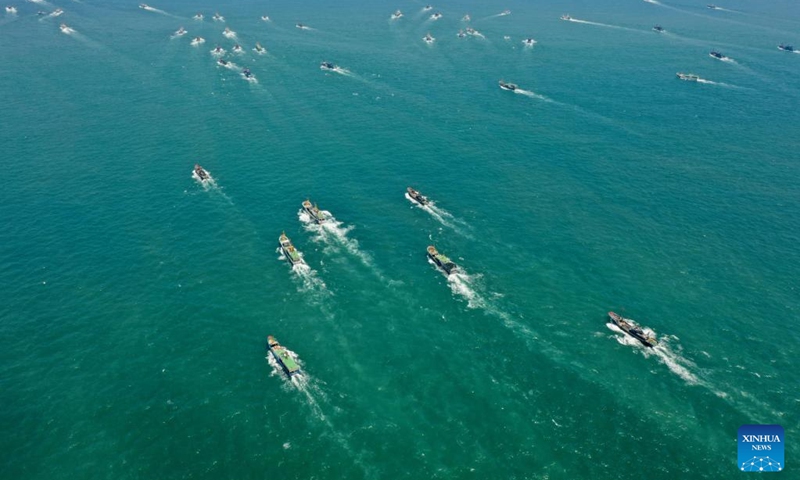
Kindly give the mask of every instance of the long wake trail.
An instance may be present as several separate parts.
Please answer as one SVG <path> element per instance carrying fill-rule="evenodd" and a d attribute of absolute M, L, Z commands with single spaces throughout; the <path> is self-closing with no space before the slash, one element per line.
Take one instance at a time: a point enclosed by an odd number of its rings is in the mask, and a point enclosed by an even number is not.
<path fill-rule="evenodd" d="M 405 193 L 405 198 L 411 202 L 416 207 L 421 209 L 430 215 L 441 224 L 451 229 L 461 235 L 468 238 L 472 238 L 472 235 L 467 231 L 470 227 L 468 223 L 456 217 L 446 210 L 437 206 L 435 202 L 429 201 L 426 205 L 422 205 L 417 202 L 407 193 Z"/>
<path fill-rule="evenodd" d="M 375 478 L 375 472 L 365 464 L 362 453 L 357 452 L 350 446 L 346 435 L 338 432 L 330 419 L 323 410 L 323 404 L 327 403 L 327 396 L 316 379 L 312 377 L 306 372 L 304 363 L 295 352 L 286 349 L 287 353 L 301 366 L 302 372 L 287 378 L 282 368 L 271 354 L 267 354 L 266 358 L 272 369 L 270 376 L 276 376 L 283 380 L 283 389 L 286 393 L 293 391 L 299 392 L 314 417 L 324 424 L 331 433 L 331 437 L 346 451 L 350 454 L 365 474 L 365 478 Z M 292 446 L 287 444 L 283 448 L 289 448 Z"/>

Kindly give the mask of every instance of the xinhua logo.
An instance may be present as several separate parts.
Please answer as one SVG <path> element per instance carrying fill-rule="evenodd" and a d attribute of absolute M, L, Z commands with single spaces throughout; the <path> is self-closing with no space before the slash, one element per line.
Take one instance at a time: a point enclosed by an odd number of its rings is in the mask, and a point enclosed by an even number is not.
<path fill-rule="evenodd" d="M 784 468 L 784 429 L 778 425 L 742 425 L 738 431 L 738 464 L 740 471 L 751 472 L 781 472 Z"/>

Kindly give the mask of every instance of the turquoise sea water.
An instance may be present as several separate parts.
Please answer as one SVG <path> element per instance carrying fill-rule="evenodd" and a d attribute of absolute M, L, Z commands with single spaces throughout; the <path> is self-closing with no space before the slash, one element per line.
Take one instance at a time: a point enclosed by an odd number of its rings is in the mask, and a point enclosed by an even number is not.
<path fill-rule="evenodd" d="M 800 56 L 775 49 L 779 43 L 800 44 L 800 3 L 730 1 L 714 12 L 702 2 L 452 2 L 434 7 L 444 18 L 431 22 L 421 3 L 292 1 L 223 3 L 172 1 L 141 10 L 134 1 L 15 2 L 19 13 L 0 17 L 2 182 L 0 268 L 0 477 L 11 479 L 183 478 L 392 479 L 404 478 L 607 479 L 736 478 L 736 430 L 744 423 L 778 423 L 786 429 L 786 478 L 796 478 L 800 424 L 799 314 L 800 166 Z M 300 358 L 306 376 L 291 383 L 265 356 L 266 335 L 273 334 Z M 650 352 L 606 325 L 612 309 L 654 330 L 662 344 Z M 275 250 L 282 230 L 290 236 L 313 272 L 292 271 Z M 464 275 L 448 280 L 425 260 L 430 243 L 463 267 Z M 337 219 L 324 229 L 306 224 L 297 211 L 308 197 Z M 254 71 L 258 84 L 216 65 L 210 51 L 217 43 L 230 51 L 224 58 Z M 422 210 L 403 197 L 409 184 L 434 200 L 435 208 Z M 203 187 L 190 176 L 195 162 L 209 170 L 217 182 Z M 457 38 L 465 12 L 483 37 Z M 227 24 L 246 53 L 230 54 L 235 41 L 221 35 Z M 323 59 L 347 69 L 348 74 L 322 72 Z M 522 94 L 499 90 L 498 79 L 519 84 Z M 678 72 L 695 73 L 708 83 L 681 82 Z M 66 12 L 57 18 L 35 16 L 58 7 Z M 260 57 L 251 50 L 258 40 L 270 52 Z M 734 63 L 708 57 L 717 48 Z M 399 7 L 406 15 L 393 23 L 388 16 Z M 428 31 L 438 40 L 430 47 L 421 40 Z M 170 38 L 181 25 L 189 31 L 183 38 Z M 534 48 L 522 48 L 526 36 L 538 40 Z M 217 9 L 227 21 L 210 20 Z M 189 46 L 197 34 L 207 43 Z"/>

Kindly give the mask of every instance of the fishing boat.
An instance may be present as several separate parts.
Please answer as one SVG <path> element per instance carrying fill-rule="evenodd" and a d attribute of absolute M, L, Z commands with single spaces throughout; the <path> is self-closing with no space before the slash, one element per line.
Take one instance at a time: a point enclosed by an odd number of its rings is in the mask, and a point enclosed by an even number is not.
<path fill-rule="evenodd" d="M 301 367 L 289 353 L 286 348 L 279 344 L 275 337 L 269 334 L 267 341 L 267 349 L 278 363 L 290 379 L 293 376 L 301 373 Z"/>
<path fill-rule="evenodd" d="M 700 77 L 696 75 L 692 74 L 686 74 L 678 72 L 677 74 L 676 74 L 679 79 L 686 81 L 691 81 L 695 82 L 699 81 Z"/>
<path fill-rule="evenodd" d="M 652 348 L 656 346 L 658 342 L 655 337 L 647 333 L 637 324 L 632 320 L 623 318 L 623 317 L 613 312 L 608 312 L 608 316 L 611 318 L 612 322 L 625 332 L 625 333 L 638 340 L 646 346 Z"/>
<path fill-rule="evenodd" d="M 292 266 L 300 264 L 305 264 L 304 260 L 300 254 L 292 244 L 290 240 L 286 235 L 283 231 L 279 239 L 280 248 L 281 252 L 286 259 Z"/>
<path fill-rule="evenodd" d="M 328 219 L 326 215 L 318 208 L 316 204 L 312 204 L 308 199 L 302 202 L 302 206 L 305 212 L 309 213 L 308 214 L 315 223 L 319 224 L 323 223 Z"/>
<path fill-rule="evenodd" d="M 423 206 L 428 204 L 429 202 L 428 198 L 423 195 L 411 187 L 407 187 L 407 191 L 410 197 L 420 205 Z"/>
<path fill-rule="evenodd" d="M 507 83 L 502 80 L 499 81 L 499 86 L 501 89 L 514 92 L 518 89 L 518 85 L 511 83 Z"/>
<path fill-rule="evenodd" d="M 449 275 L 459 272 L 458 266 L 447 257 L 437 251 L 437 249 L 433 246 L 427 246 L 427 256 L 434 262 L 436 266 L 446 274 Z"/>
<path fill-rule="evenodd" d="M 195 164 L 193 171 L 193 175 L 201 182 L 205 182 L 211 179 L 211 177 L 208 171 L 198 164 Z"/>

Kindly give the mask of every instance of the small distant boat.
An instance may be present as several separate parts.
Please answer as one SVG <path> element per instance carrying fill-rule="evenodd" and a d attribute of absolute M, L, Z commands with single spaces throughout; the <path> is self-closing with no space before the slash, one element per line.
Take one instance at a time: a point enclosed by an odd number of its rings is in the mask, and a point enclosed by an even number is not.
<path fill-rule="evenodd" d="M 144 3 L 140 3 L 142 4 L 139 4 L 139 8 L 142 9 L 147 9 L 152 8 L 148 5 Z"/>
<path fill-rule="evenodd" d="M 443 15 L 441 13 L 437 12 L 435 13 L 433 13 L 430 17 L 431 20 L 437 20 L 441 18 L 442 18 Z"/>
<path fill-rule="evenodd" d="M 307 30 L 311 27 L 309 27 L 301 23 L 297 23 L 296 26 L 296 28 L 303 30 Z"/>
<path fill-rule="evenodd" d="M 412 199 L 422 206 L 429 204 L 428 198 L 417 191 L 411 187 L 407 187 L 407 192 Z"/>
<path fill-rule="evenodd" d="M 777 48 L 780 50 L 788 52 L 795 52 L 797 51 L 792 45 L 780 44 Z"/>
<path fill-rule="evenodd" d="M 64 13 L 62 9 L 58 8 L 51 13 L 51 16 L 56 17 L 61 15 Z"/>
<path fill-rule="evenodd" d="M 235 44 L 232 50 L 234 53 L 241 53 L 243 52 L 243 48 L 238 44 Z"/>
<path fill-rule="evenodd" d="M 60 29 L 62 33 L 68 34 L 72 32 L 73 30 L 64 23 L 60 24 Z"/>
<path fill-rule="evenodd" d="M 708 54 L 713 58 L 714 58 L 722 60 L 729 60 L 729 57 L 728 57 L 717 51 L 712 51 Z"/>
<path fill-rule="evenodd" d="M 653 27 L 653 31 L 660 33 L 663 33 L 665 30 L 660 25 L 656 25 Z"/>
<path fill-rule="evenodd" d="M 216 11 L 212 18 L 215 21 L 223 21 L 225 20 L 224 17 L 217 12 Z"/>
<path fill-rule="evenodd" d="M 267 22 L 271 21 L 270 17 L 266 15 L 262 15 L 264 16 L 261 16 L 261 20 L 265 22 Z"/>
<path fill-rule="evenodd" d="M 302 206 L 305 212 L 307 212 L 313 221 L 318 224 L 321 224 L 328 220 L 327 216 L 321 211 L 319 209 L 316 204 L 312 204 L 308 199 L 302 202 Z"/>
<path fill-rule="evenodd" d="M 195 38 L 191 41 L 191 45 L 193 46 L 196 46 L 204 43 L 206 41 L 203 38 L 198 36 L 199 37 L 193 37 Z"/>
<path fill-rule="evenodd" d="M 278 343 L 274 336 L 269 335 L 267 341 L 267 349 L 272 355 L 290 379 L 293 376 L 301 373 L 301 368 L 284 347 Z"/>
<path fill-rule="evenodd" d="M 204 18 L 203 14 L 202 13 L 198 13 L 193 16 L 194 21 L 195 20 L 201 20 L 201 22 Z"/>
<path fill-rule="evenodd" d="M 292 244 L 288 237 L 286 235 L 284 231 L 279 238 L 280 249 L 282 253 L 288 262 L 292 265 L 305 264 L 304 260 L 300 254 Z"/>
<path fill-rule="evenodd" d="M 654 348 L 658 343 L 655 337 L 644 332 L 643 329 L 632 320 L 623 318 L 623 317 L 613 312 L 608 312 L 608 315 L 615 324 L 627 334 L 635 338 L 647 347 Z"/>
<path fill-rule="evenodd" d="M 244 68 L 241 73 L 241 74 L 245 80 L 252 82 L 256 82 L 256 78 L 249 68 Z"/>
<path fill-rule="evenodd" d="M 186 34 L 188 32 L 183 28 L 185 27 L 181 27 L 173 34 L 176 36 L 182 36 Z"/>
<path fill-rule="evenodd" d="M 560 17 L 561 20 L 565 20 L 567 21 L 572 20 L 572 17 L 570 15 L 566 15 L 566 14 Z"/>
<path fill-rule="evenodd" d="M 399 9 L 391 15 L 391 19 L 394 20 L 398 19 L 403 17 L 403 13 Z"/>
<path fill-rule="evenodd" d="M 423 36 L 423 39 L 426 43 L 430 45 L 434 43 L 435 42 L 435 38 L 429 33 L 428 32 L 424 38 Z"/>
<path fill-rule="evenodd" d="M 716 10 L 721 8 L 713 4 L 708 4 L 707 7 L 709 9 Z"/>
<path fill-rule="evenodd" d="M 700 78 L 699 76 L 692 74 L 688 74 L 680 73 L 680 72 L 676 74 L 679 79 L 686 81 L 690 81 L 697 82 Z"/>
<path fill-rule="evenodd" d="M 256 44 L 253 50 L 258 53 L 261 54 L 262 54 L 266 53 L 266 49 L 258 42 L 256 42 Z"/>
<path fill-rule="evenodd" d="M 465 22 L 467 22 L 471 21 L 471 18 L 469 14 L 467 14 L 463 16 L 461 20 Z"/>
<path fill-rule="evenodd" d="M 335 71 L 337 68 L 337 66 L 329 62 L 323 61 L 320 65 L 320 69 L 325 70 L 331 71 Z"/>
<path fill-rule="evenodd" d="M 530 38 L 528 38 L 522 41 L 523 45 L 527 47 L 531 47 L 533 46 L 537 43 L 534 39 Z"/>
<path fill-rule="evenodd" d="M 228 38 L 235 38 L 236 36 L 236 32 L 232 31 L 229 27 L 226 27 L 223 32 L 223 35 Z"/>
<path fill-rule="evenodd" d="M 18 12 L 15 6 L 7 6 L 6 5 L 5 10 L 8 13 L 15 14 Z"/>
<path fill-rule="evenodd" d="M 436 265 L 440 269 L 446 274 L 449 275 L 456 273 L 458 273 L 459 269 L 457 265 L 451 261 L 448 257 L 438 252 L 434 246 L 427 246 L 427 255 Z"/>
<path fill-rule="evenodd" d="M 432 9 L 432 6 L 430 5 L 425 5 L 427 6 L 423 7 L 423 11 L 428 11 Z"/>
<path fill-rule="evenodd" d="M 508 10 L 505 10 L 498 15 L 503 16 L 504 16 L 512 14 L 511 13 L 511 11 L 507 9 Z"/>
<path fill-rule="evenodd" d="M 198 164 L 195 164 L 193 171 L 193 175 L 201 182 L 205 182 L 211 179 L 210 173 Z"/>
<path fill-rule="evenodd" d="M 507 83 L 502 80 L 499 81 L 499 86 L 501 89 L 514 92 L 519 88 L 518 85 L 511 83 Z"/>

